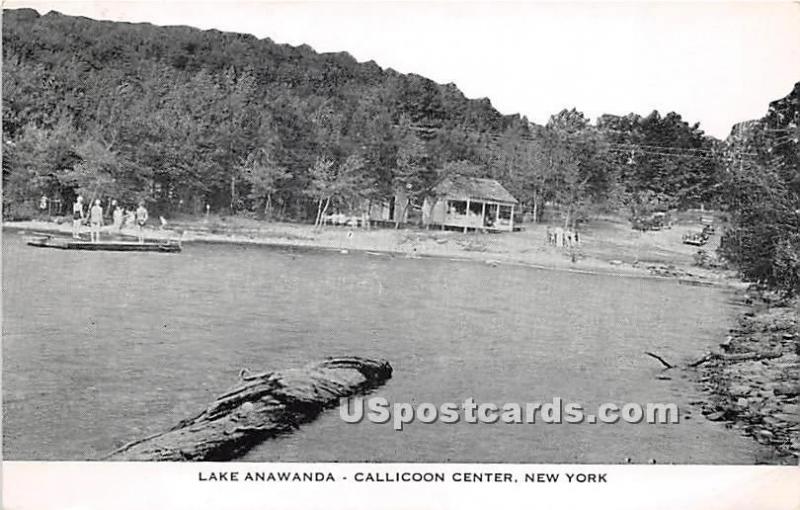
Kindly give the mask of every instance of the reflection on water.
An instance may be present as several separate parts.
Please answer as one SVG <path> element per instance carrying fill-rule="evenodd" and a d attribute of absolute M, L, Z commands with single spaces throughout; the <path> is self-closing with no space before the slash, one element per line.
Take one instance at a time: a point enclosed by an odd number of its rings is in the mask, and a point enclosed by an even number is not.
<path fill-rule="evenodd" d="M 455 262 L 237 246 L 189 245 L 181 255 L 57 251 L 27 247 L 19 235 L 5 231 L 3 249 L 3 338 L 4 454 L 9 459 L 93 459 L 127 441 L 162 430 L 198 410 L 234 383 L 242 366 L 258 371 L 296 366 L 329 355 L 350 354 L 387 358 L 394 366 L 394 378 L 375 392 L 391 401 L 443 403 L 471 398 L 494 403 L 547 401 L 556 396 L 594 407 L 602 402 L 676 402 L 693 416 L 678 425 L 533 425 L 413 424 L 396 433 L 389 425 L 344 423 L 333 409 L 293 434 L 263 443 L 247 455 L 246 460 L 315 461 L 620 462 L 627 456 L 638 462 L 752 463 L 751 443 L 706 420 L 687 403 L 696 396 L 688 374 L 673 370 L 669 382 L 655 379 L 662 367 L 642 352 L 649 349 L 673 361 L 689 360 L 724 336 L 732 311 L 720 289 L 680 286 L 674 282 L 619 278 Z"/>

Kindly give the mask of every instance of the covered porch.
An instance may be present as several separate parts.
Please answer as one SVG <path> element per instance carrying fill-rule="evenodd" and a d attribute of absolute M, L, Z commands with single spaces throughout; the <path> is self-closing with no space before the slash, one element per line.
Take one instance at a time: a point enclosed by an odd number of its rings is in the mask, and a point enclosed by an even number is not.
<path fill-rule="evenodd" d="M 500 183 L 492 179 L 454 176 L 443 181 L 436 189 L 435 196 L 426 199 L 423 208 L 423 224 L 430 226 L 438 226 L 442 228 L 456 228 L 460 230 L 514 231 L 514 211 L 518 202 Z"/>
<path fill-rule="evenodd" d="M 447 199 L 445 205 L 445 215 L 442 225 L 464 228 L 465 233 L 468 229 L 481 230 L 513 231 L 513 223 L 514 204 L 506 204 L 498 202 L 475 200 L 451 200 Z"/>

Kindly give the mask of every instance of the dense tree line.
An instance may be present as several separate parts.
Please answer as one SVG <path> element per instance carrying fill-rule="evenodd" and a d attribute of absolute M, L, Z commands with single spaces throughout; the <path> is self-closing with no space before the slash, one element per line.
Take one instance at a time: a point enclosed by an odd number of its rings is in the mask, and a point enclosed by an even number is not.
<path fill-rule="evenodd" d="M 780 290 L 789 295 L 800 293 L 800 82 L 789 95 L 772 103 L 767 114 L 761 119 L 738 124 L 733 130 L 727 144 L 725 174 L 721 184 L 724 190 L 725 204 L 731 212 L 732 226 L 725 233 L 720 253 L 736 264 L 746 278 Z"/>
<path fill-rule="evenodd" d="M 400 74 L 370 62 L 360 64 L 347 54 L 318 54 L 306 46 L 292 47 L 246 35 L 142 24 L 113 23 L 24 10 L 6 11 L 3 29 L 3 111 L 5 214 L 33 205 L 40 195 L 62 198 L 66 204 L 79 192 L 90 197 L 115 197 L 127 202 L 144 200 L 162 213 L 203 211 L 207 203 L 216 211 L 256 213 L 308 221 L 331 209 L 351 209 L 369 199 L 384 200 L 402 187 L 411 199 L 404 207 L 417 207 L 445 175 L 457 172 L 498 178 L 519 200 L 534 219 L 541 216 L 545 204 L 556 204 L 570 223 L 594 206 L 615 208 L 631 204 L 653 205 L 652 194 L 673 205 L 689 206 L 710 199 L 708 184 L 716 178 L 718 167 L 694 158 L 634 149 L 642 144 L 680 148 L 710 148 L 715 142 L 675 114 L 602 118 L 595 126 L 576 110 L 564 110 L 540 127 L 517 115 L 501 116 L 487 100 L 469 100 L 453 85 L 439 85 L 420 76 Z"/>
<path fill-rule="evenodd" d="M 334 175 L 356 172 L 367 174 L 370 185 L 358 191 L 365 195 L 389 194 L 399 162 L 415 151 L 425 174 L 449 161 L 473 157 L 476 145 L 472 139 L 480 133 L 498 132 L 523 119 L 502 116 L 486 101 L 469 101 L 454 86 L 440 86 L 422 77 L 381 70 L 375 63 L 359 64 L 347 54 L 320 55 L 305 47 L 294 48 L 247 36 L 177 27 L 163 28 L 148 25 L 101 22 L 53 14 L 39 16 L 31 10 L 6 11 L 3 30 L 3 132 L 6 151 L 13 153 L 3 170 L 9 204 L 44 193 L 72 198 L 75 193 L 110 195 L 132 200 L 145 199 L 163 211 L 200 211 L 207 202 L 214 209 L 243 210 L 280 208 L 290 217 L 304 218 L 313 208 L 320 158 L 331 162 Z M 346 201 L 336 193 L 333 201 Z"/>
<path fill-rule="evenodd" d="M 174 27 L 105 22 L 22 9 L 3 12 L 3 211 L 5 217 L 26 215 L 42 194 L 69 204 L 78 193 L 90 198 L 116 198 L 128 203 L 144 200 L 160 214 L 218 211 L 319 222 L 322 215 L 335 210 L 354 211 L 369 200 L 386 200 L 401 188 L 410 199 L 403 208 L 419 208 L 445 175 L 458 174 L 497 178 L 521 202 L 523 211 L 534 221 L 555 210 L 567 225 L 585 217 L 592 210 L 625 211 L 634 218 L 658 209 L 697 207 L 702 204 L 729 210 L 734 227 L 725 235 L 722 252 L 751 279 L 788 290 L 800 288 L 798 220 L 800 185 L 798 146 L 798 90 L 772 105 L 765 118 L 738 126 L 726 142 L 706 136 L 697 124 L 690 125 L 677 114 L 603 115 L 593 123 L 576 109 L 563 109 L 541 127 L 517 115 L 500 115 L 486 99 L 469 100 L 453 85 L 440 85 L 420 76 L 401 74 L 371 62 L 359 63 L 347 54 L 318 54 L 307 46 L 293 47 L 247 35 Z"/>

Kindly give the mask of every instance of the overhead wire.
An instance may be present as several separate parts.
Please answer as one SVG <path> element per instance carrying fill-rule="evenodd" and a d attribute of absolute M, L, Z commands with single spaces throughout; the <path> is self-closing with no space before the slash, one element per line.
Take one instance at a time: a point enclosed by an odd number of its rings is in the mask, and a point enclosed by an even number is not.
<path fill-rule="evenodd" d="M 735 159 L 730 155 L 726 155 L 724 150 L 718 150 L 713 148 L 679 147 L 650 144 L 643 144 L 631 142 L 621 143 L 604 140 L 596 140 L 595 145 L 617 153 L 634 151 L 636 155 L 646 155 L 702 159 Z M 759 153 L 751 152 L 746 152 L 739 148 L 734 151 L 736 159 L 743 159 L 759 157 Z M 499 133 L 477 132 L 478 137 L 486 137 L 492 142 L 496 143 L 500 141 L 503 135 Z M 443 128 L 420 126 L 409 126 L 412 130 L 430 133 L 441 132 Z M 535 142 L 539 140 L 519 133 L 518 140 L 528 142 Z M 780 131 L 776 129 L 771 131 Z"/>

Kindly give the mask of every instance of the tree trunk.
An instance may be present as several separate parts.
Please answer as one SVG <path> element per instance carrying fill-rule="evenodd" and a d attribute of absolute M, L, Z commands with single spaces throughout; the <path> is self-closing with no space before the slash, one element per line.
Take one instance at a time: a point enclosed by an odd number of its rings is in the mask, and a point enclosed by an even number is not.
<path fill-rule="evenodd" d="M 314 224 L 314 228 L 316 229 L 319 225 L 321 218 L 322 212 L 321 214 L 322 206 L 322 200 L 321 197 L 318 201 L 318 208 L 317 213 Z"/>
<path fill-rule="evenodd" d="M 331 198 L 329 197 L 327 198 L 326 198 L 324 207 L 321 212 L 319 218 L 319 228 L 323 228 L 321 227 L 324 226 L 324 217 L 328 209 L 330 202 Z"/>
<path fill-rule="evenodd" d="M 232 213 L 235 212 L 235 208 L 234 210 L 235 204 L 235 176 L 231 176 L 231 189 L 230 187 L 231 194 L 231 199 L 230 208 Z"/>
<path fill-rule="evenodd" d="M 533 202 L 533 223 L 538 223 L 538 201 L 536 197 L 534 195 Z"/>
<path fill-rule="evenodd" d="M 242 384 L 220 396 L 201 413 L 180 422 L 169 430 L 129 443 L 104 457 L 108 460 L 135 461 L 227 461 L 239 457 L 251 448 L 266 439 L 291 431 L 312 420 L 326 408 L 335 406 L 339 399 L 367 391 L 384 383 L 392 374 L 392 368 L 387 361 L 352 357 L 338 357 L 297 369 L 246 376 L 246 369 L 241 372 Z"/>
<path fill-rule="evenodd" d="M 399 229 L 400 223 L 401 218 L 405 217 L 410 201 L 410 199 L 406 199 L 406 200 L 399 214 L 398 215 L 396 210 L 395 213 L 395 229 Z"/>
<path fill-rule="evenodd" d="M 712 352 L 708 353 L 699 359 L 688 364 L 689 367 L 696 367 L 706 362 L 716 359 L 724 361 L 734 362 L 767 359 L 773 359 L 781 357 L 783 353 L 779 350 L 774 351 L 749 352 L 728 354 Z"/>

